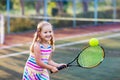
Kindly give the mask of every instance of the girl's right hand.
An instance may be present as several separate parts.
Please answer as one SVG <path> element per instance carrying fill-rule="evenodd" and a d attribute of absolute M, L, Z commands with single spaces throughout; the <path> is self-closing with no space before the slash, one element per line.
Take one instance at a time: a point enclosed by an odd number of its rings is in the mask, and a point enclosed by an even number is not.
<path fill-rule="evenodd" d="M 52 67 L 51 70 L 52 73 L 54 73 L 58 72 L 58 69 L 56 67 Z"/>

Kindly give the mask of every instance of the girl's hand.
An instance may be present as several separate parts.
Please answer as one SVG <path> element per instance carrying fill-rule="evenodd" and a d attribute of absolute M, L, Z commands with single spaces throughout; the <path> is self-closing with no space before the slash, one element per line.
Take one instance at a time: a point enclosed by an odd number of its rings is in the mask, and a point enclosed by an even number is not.
<path fill-rule="evenodd" d="M 60 65 L 56 68 L 59 70 L 66 68 L 67 68 L 67 64 L 61 63 L 63 64 L 58 64 Z"/>
<path fill-rule="evenodd" d="M 52 67 L 51 70 L 52 73 L 54 73 L 58 72 L 58 69 L 56 67 Z"/>
<path fill-rule="evenodd" d="M 63 63 L 62 63 L 58 65 L 58 67 L 62 66 L 66 66 L 67 68 L 67 64 Z"/>

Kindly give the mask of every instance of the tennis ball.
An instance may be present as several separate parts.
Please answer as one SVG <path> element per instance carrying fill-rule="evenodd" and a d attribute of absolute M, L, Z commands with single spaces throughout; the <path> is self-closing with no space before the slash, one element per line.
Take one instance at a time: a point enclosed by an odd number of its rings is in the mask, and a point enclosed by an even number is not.
<path fill-rule="evenodd" d="M 91 46 L 95 46 L 99 45 L 99 43 L 98 39 L 94 38 L 91 38 L 89 41 L 89 45 Z"/>

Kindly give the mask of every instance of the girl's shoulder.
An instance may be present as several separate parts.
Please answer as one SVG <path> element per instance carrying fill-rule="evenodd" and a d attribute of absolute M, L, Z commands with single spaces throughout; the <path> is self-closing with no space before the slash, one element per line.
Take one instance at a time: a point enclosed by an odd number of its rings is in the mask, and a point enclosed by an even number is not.
<path fill-rule="evenodd" d="M 34 45 L 35 46 L 40 45 L 40 43 L 39 42 L 35 42 Z"/>
<path fill-rule="evenodd" d="M 40 48 L 45 49 L 49 49 L 53 47 L 49 44 L 46 46 L 45 46 L 42 44 L 40 44 Z"/>
<path fill-rule="evenodd" d="M 39 48 L 40 47 L 40 43 L 39 42 L 35 42 L 34 45 L 34 47 L 38 47 Z"/>
<path fill-rule="evenodd" d="M 34 47 L 36 46 L 42 49 L 49 49 L 53 47 L 49 44 L 48 44 L 46 48 L 42 43 L 38 42 L 35 42 Z"/>

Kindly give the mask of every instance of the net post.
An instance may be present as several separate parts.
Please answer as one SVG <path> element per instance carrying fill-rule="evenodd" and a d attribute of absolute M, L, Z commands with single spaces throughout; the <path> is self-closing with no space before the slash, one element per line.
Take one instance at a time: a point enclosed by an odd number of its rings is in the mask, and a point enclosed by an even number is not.
<path fill-rule="evenodd" d="M 4 44 L 4 36 L 5 38 L 4 33 L 5 35 L 4 30 L 4 17 L 1 13 L 0 15 L 0 44 Z"/>

